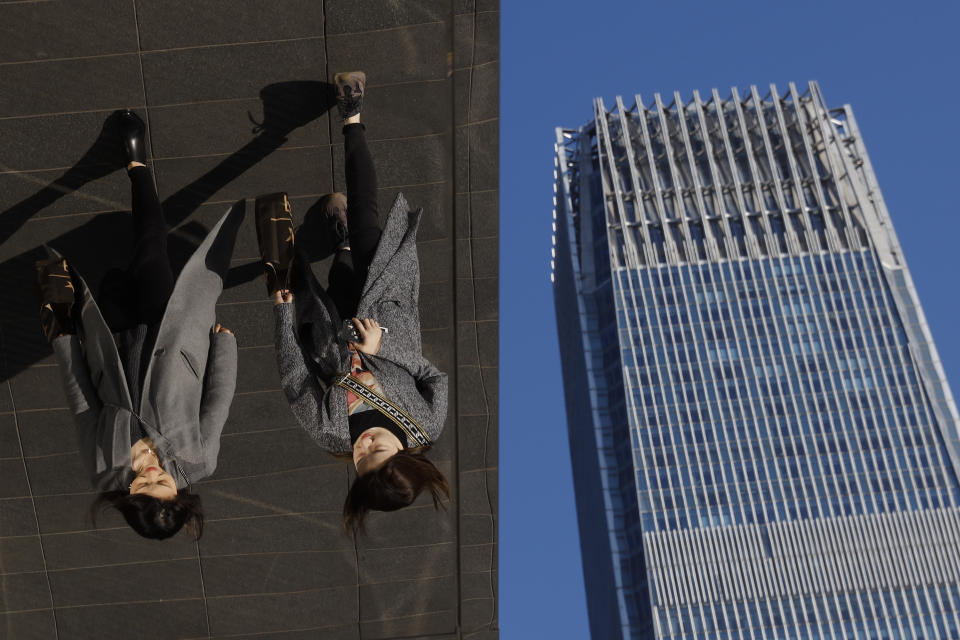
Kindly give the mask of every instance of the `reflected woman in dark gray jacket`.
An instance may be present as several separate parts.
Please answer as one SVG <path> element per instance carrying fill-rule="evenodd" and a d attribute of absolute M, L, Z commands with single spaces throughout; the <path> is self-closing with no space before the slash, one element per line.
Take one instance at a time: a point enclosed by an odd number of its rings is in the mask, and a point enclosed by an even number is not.
<path fill-rule="evenodd" d="M 134 259 L 126 271 L 112 270 L 104 277 L 98 305 L 80 274 L 59 254 L 37 265 L 42 300 L 41 323 L 59 364 L 66 395 L 75 422 L 80 452 L 95 487 L 101 492 L 91 511 L 113 504 L 138 534 L 157 539 L 169 538 L 185 526 L 198 538 L 201 533 L 203 520 L 199 497 L 190 491 L 190 484 L 215 472 L 220 438 L 236 386 L 237 348 L 233 334 L 215 322 L 215 303 L 219 296 L 242 209 L 227 213 L 214 227 L 174 281 L 167 253 L 167 228 L 149 169 L 145 166 L 144 123 L 134 113 L 127 111 L 116 114 L 128 161 L 127 169 L 132 187 L 132 217 L 135 239 Z"/>
<path fill-rule="evenodd" d="M 338 104 L 343 121 L 346 193 L 329 195 L 325 211 L 330 230 L 339 243 L 326 290 L 319 286 L 306 260 L 293 252 L 293 223 L 285 194 L 263 196 L 257 199 L 257 229 L 267 275 L 267 289 L 275 304 L 276 346 L 282 386 L 294 415 L 319 446 L 339 456 L 352 457 L 359 475 L 347 495 L 343 512 L 345 529 L 361 528 L 368 510 L 390 511 L 407 506 L 423 491 L 430 493 L 437 507 L 449 492 L 448 481 L 424 454 L 443 430 L 447 409 L 447 377 L 422 355 L 419 313 L 419 270 L 416 246 L 416 234 L 422 211 L 410 211 L 402 195 L 397 196 L 382 231 L 378 221 L 376 176 L 359 115 L 366 80 L 362 71 L 336 75 Z"/>

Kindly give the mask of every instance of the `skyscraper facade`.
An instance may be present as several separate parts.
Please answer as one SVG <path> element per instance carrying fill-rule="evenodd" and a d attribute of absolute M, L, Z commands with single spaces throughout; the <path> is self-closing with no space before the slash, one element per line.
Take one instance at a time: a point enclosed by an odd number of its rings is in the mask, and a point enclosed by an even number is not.
<path fill-rule="evenodd" d="M 596 98 L 593 121 L 576 130 L 557 129 L 554 243 L 552 267 L 589 616 L 593 638 L 960 638 L 960 420 L 851 108 L 828 109 L 815 82 L 804 88 L 710 95 L 626 104 L 619 97 L 612 109 Z"/>

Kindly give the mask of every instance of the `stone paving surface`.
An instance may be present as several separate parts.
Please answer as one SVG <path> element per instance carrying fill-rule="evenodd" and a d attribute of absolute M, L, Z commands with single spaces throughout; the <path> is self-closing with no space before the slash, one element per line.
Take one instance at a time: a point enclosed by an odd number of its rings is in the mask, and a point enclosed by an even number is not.
<path fill-rule="evenodd" d="M 0 638 L 296 638 L 497 638 L 497 473 L 499 4 L 488 0 L 29 0 L 0 3 L 0 417 Z M 51 351 L 39 334 L 32 265 L 47 242 L 67 255 L 91 282 L 130 258 L 129 189 L 115 135 L 103 124 L 113 110 L 130 106 L 148 121 L 151 163 L 171 231 L 170 256 L 178 268 L 204 233 L 234 200 L 281 189 L 289 192 L 298 224 L 316 214 L 319 195 L 344 188 L 342 134 L 326 79 L 338 70 L 365 69 L 370 84 L 363 117 L 379 176 L 381 209 L 385 213 L 397 190 L 425 212 L 418 239 L 422 273 L 421 304 L 425 355 L 450 375 L 450 411 L 444 433 L 430 455 L 451 481 L 455 499 L 440 513 L 424 495 L 409 509 L 369 517 L 368 534 L 355 541 L 339 532 L 339 514 L 353 468 L 329 457 L 297 426 L 281 395 L 273 350 L 271 308 L 263 295 L 250 202 L 217 316 L 237 333 L 240 350 L 238 384 L 215 475 L 197 485 L 208 521 L 199 543 L 182 534 L 162 543 L 138 538 L 115 513 L 105 513 L 94 528 L 87 513 L 92 500 Z M 315 269 L 323 282 L 329 261 L 317 247 Z"/>

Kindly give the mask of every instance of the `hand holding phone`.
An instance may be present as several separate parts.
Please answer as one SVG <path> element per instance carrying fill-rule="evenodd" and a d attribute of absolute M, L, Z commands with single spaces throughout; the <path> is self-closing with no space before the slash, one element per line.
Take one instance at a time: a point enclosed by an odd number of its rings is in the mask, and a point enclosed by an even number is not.
<path fill-rule="evenodd" d="M 386 329 L 382 327 L 374 320 L 370 318 L 360 319 L 354 317 L 350 323 L 352 330 L 352 339 L 347 340 L 351 347 L 363 353 L 375 356 L 378 352 L 382 343 L 382 339 Z"/>

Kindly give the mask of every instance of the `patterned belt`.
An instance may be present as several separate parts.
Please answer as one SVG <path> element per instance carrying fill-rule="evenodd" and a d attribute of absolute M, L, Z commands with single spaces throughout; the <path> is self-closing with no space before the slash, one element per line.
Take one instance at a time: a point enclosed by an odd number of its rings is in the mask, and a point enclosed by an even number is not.
<path fill-rule="evenodd" d="M 334 379 L 335 384 L 351 391 L 363 398 L 365 402 L 395 423 L 406 433 L 409 438 L 419 446 L 431 446 L 432 442 L 425 432 L 414 419 L 394 403 L 365 385 L 349 373 L 343 373 Z"/>

